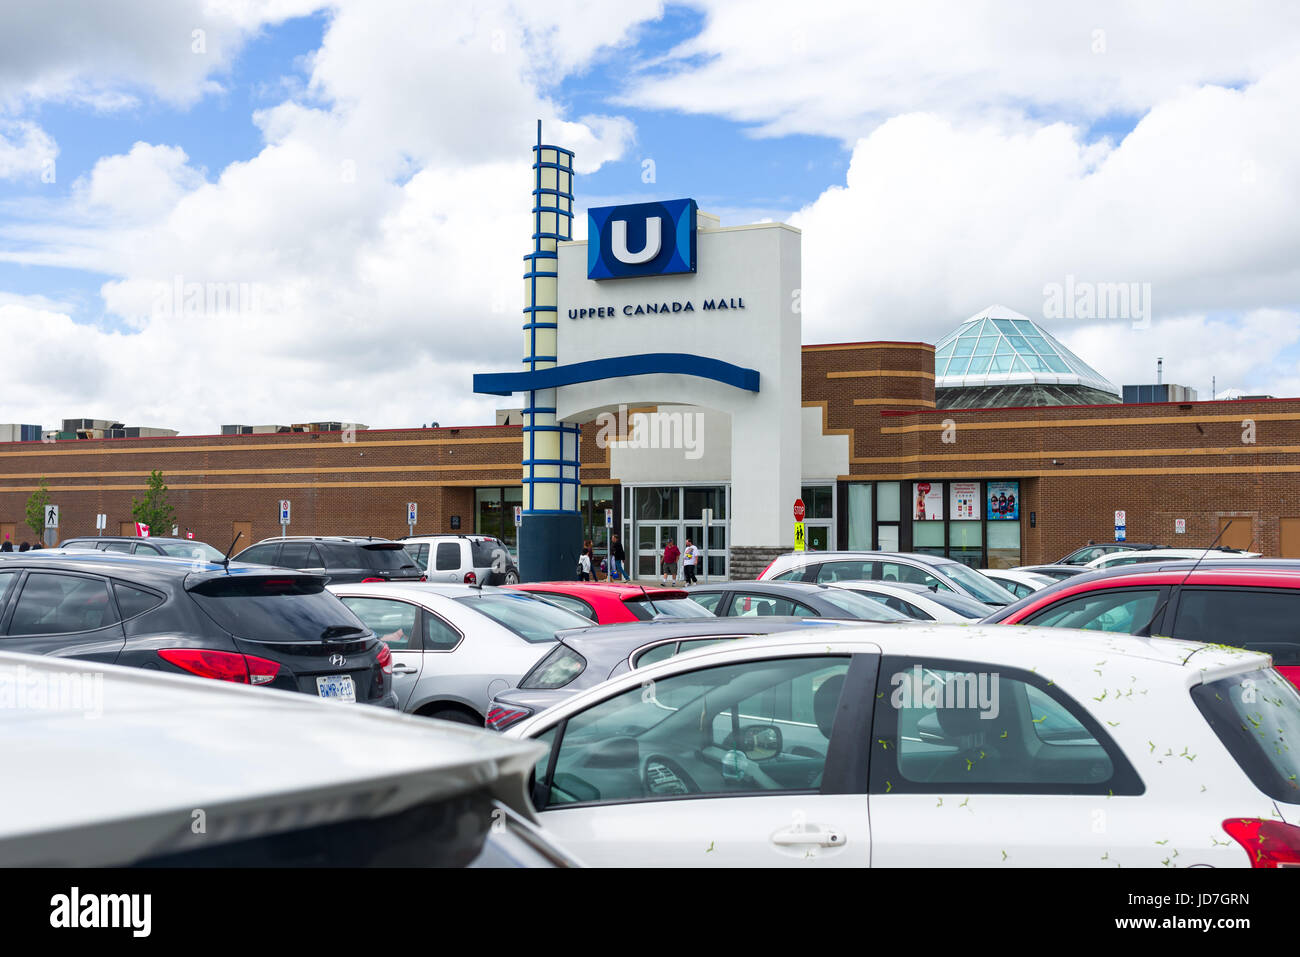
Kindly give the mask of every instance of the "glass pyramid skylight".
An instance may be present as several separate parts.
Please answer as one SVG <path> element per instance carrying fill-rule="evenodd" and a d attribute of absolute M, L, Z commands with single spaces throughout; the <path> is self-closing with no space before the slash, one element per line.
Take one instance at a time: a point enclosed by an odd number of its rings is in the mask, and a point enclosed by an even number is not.
<path fill-rule="evenodd" d="M 935 354 L 935 385 L 936 389 L 1033 383 L 1086 386 L 1119 396 L 1120 390 L 1030 319 L 1010 309 L 994 305 L 979 312 L 937 343 Z"/>

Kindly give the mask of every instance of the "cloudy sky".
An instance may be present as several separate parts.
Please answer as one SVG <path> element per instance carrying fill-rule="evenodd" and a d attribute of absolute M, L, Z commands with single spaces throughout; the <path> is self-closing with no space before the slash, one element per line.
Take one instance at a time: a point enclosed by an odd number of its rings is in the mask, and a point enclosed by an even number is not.
<path fill-rule="evenodd" d="M 527 251 L 530 147 L 540 117 L 548 139 L 577 151 L 579 206 L 691 196 L 726 225 L 776 218 L 804 229 L 804 340 L 936 339 L 983 306 L 999 302 L 1037 319 L 1116 383 L 1153 381 L 1156 356 L 1164 356 L 1167 382 L 1300 395 L 1300 6 L 1290 2 L 1108 2 L 1074 6 L 950 0 L 942 3 L 595 0 L 435 2 L 431 0 L 49 0 L 5 4 L 0 42 L 0 335 L 7 362 L 0 421 L 54 425 L 63 417 L 95 416 L 211 434 L 223 423 L 343 419 L 382 427 L 489 422 L 495 401 L 470 394 L 471 374 L 518 363 L 521 256 Z M 1150 284 L 1151 322 L 1049 317 L 1045 289 L 1072 282 Z M 186 287 L 197 282 L 232 295 L 228 309 L 186 310 Z"/>

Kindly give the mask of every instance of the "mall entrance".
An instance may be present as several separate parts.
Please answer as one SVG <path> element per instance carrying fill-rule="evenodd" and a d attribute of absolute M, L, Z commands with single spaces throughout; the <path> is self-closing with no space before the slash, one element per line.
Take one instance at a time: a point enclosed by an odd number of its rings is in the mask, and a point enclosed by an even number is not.
<path fill-rule="evenodd" d="M 670 539 L 682 550 L 689 538 L 701 551 L 701 561 L 697 568 L 698 581 L 726 580 L 729 569 L 729 484 L 702 484 L 695 485 L 636 485 L 623 487 L 623 540 L 629 544 L 628 567 L 636 579 L 657 581 L 660 577 L 663 551 Z M 703 515 L 707 509 L 712 512 L 706 537 Z M 679 558 L 678 581 L 685 580 Z"/>

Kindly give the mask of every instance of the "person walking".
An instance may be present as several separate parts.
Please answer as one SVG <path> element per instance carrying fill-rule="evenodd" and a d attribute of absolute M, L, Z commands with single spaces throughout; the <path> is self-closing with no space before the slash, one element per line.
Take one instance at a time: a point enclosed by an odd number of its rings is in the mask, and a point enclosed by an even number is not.
<path fill-rule="evenodd" d="M 673 585 L 677 585 L 677 563 L 680 552 L 670 537 L 667 542 L 662 556 L 661 579 L 661 584 L 668 584 L 670 578 Z"/>
<path fill-rule="evenodd" d="M 689 538 L 685 542 L 685 547 L 682 553 L 682 562 L 685 584 L 690 585 L 697 584 L 696 570 L 699 559 L 699 550 Z"/>
<path fill-rule="evenodd" d="M 18 550 L 20 552 L 27 552 L 30 548 L 30 544 L 24 540 L 21 544 Z"/>
<path fill-rule="evenodd" d="M 6 538 L 6 539 L 0 547 L 0 552 L 13 552 L 13 547 L 12 542 Z"/>
<path fill-rule="evenodd" d="M 610 549 L 611 569 L 611 580 L 627 581 L 627 576 L 625 565 L 625 552 L 618 534 L 613 534 L 611 541 Z"/>
<path fill-rule="evenodd" d="M 591 581 L 591 557 L 588 551 L 584 549 L 579 558 L 579 580 L 584 581 Z"/>

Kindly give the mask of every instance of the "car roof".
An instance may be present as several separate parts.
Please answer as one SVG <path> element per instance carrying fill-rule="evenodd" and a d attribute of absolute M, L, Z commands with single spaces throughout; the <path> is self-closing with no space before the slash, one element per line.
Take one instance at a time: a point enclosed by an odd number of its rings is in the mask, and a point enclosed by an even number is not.
<path fill-rule="evenodd" d="M 589 658 L 595 656 L 604 661 L 620 660 L 641 646 L 664 640 L 732 636 L 758 635 L 826 626 L 841 627 L 847 623 L 840 620 L 803 618 L 786 616 L 745 616 L 740 617 L 665 619 L 643 622 L 629 622 L 570 629 L 557 633 L 557 638 L 563 643 Z"/>
<path fill-rule="evenodd" d="M 211 577 L 261 575 L 274 573 L 277 577 L 320 578 L 321 576 L 297 570 L 233 561 L 227 566 L 222 563 L 183 557 L 160 555 L 131 555 L 93 550 L 41 550 L 6 554 L 1 567 L 36 567 L 44 569 L 75 571 L 93 571 L 103 574 L 119 574 L 125 577 L 138 577 L 152 573 L 159 577 L 186 578 L 193 576 L 199 580 Z"/>
<path fill-rule="evenodd" d="M 861 550 L 841 550 L 843 551 L 789 552 L 783 553 L 780 557 L 784 558 L 798 556 L 810 563 L 853 558 L 898 558 L 910 560 L 925 564 L 941 565 L 961 564 L 954 559 L 922 553 L 896 552 Z"/>
<path fill-rule="evenodd" d="M 755 593 L 767 593 L 778 597 L 801 598 L 826 593 L 830 586 L 822 583 L 768 580 L 759 581 L 729 581 L 713 583 L 705 583 L 689 586 L 684 590 L 689 594 L 700 593 L 719 590 L 740 589 Z"/>
<path fill-rule="evenodd" d="M 620 583 L 598 582 L 549 581 L 524 583 L 507 587 L 529 592 L 539 589 L 548 589 L 559 593 L 577 596 L 608 597 L 623 601 L 630 599 L 640 599 L 645 597 L 665 599 L 687 597 L 688 589 L 660 586 L 637 586 Z"/>
<path fill-rule="evenodd" d="M 333 592 L 345 591 L 354 594 L 405 598 L 415 600 L 422 597 L 439 596 L 454 598 L 483 595 L 493 595 L 514 597 L 524 600 L 541 600 L 514 589 L 489 585 L 482 586 L 453 583 L 408 581 L 403 582 L 341 583 L 327 585 L 328 589 Z"/>
<path fill-rule="evenodd" d="M 401 543 L 395 540 L 382 537 L 373 536 L 327 535 L 329 536 L 276 536 L 260 540 L 246 547 L 257 545 L 278 542 L 320 542 L 347 543 L 363 545 L 372 544 L 387 544 L 400 545 Z"/>
<path fill-rule="evenodd" d="M 835 629 L 800 630 L 746 640 L 745 648 L 759 650 L 770 647 L 801 646 L 813 651 L 858 643 L 886 654 L 985 662 L 1043 672 L 1056 663 L 1084 674 L 1096 667 L 1097 654 L 1124 659 L 1132 668 L 1153 665 L 1194 669 L 1207 675 L 1207 681 L 1217 674 L 1267 667 L 1271 657 L 1264 653 L 1182 639 L 1141 637 L 1114 633 L 1063 628 L 974 623 L 966 624 L 923 622 L 861 624 L 853 621 Z M 707 656 L 711 647 L 686 652 L 673 661 Z"/>
<path fill-rule="evenodd" d="M 120 541 L 157 542 L 177 543 L 190 545 L 201 544 L 208 544 L 197 539 L 189 539 L 177 537 L 159 536 L 135 536 L 106 535 L 102 536 L 74 536 L 61 540 L 60 545 L 64 545 L 68 542 L 77 541 Z"/>
<path fill-rule="evenodd" d="M 542 750 L 480 729 L 398 714 L 379 707 L 342 707 L 310 695 L 72 659 L 0 652 L 0 676 L 12 683 L 40 681 L 55 689 L 72 685 L 83 697 L 68 696 L 66 710 L 36 704 L 0 709 L 0 748 L 8 764 L 24 768 L 23 786 L 9 789 L 0 821 L 0 866 L 112 865 L 190 847 L 189 808 L 204 808 L 210 833 L 218 834 L 239 824 L 248 838 L 275 820 L 309 817 L 350 798 L 377 816 L 463 791 L 506 774 L 525 774 Z M 522 797 L 497 791 L 507 803 L 519 804 Z M 93 800 L 86 799 L 86 781 L 96 782 Z M 237 749 L 210 743 L 239 741 Z"/>

